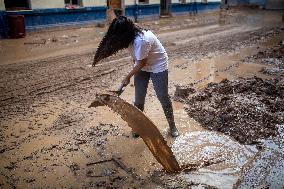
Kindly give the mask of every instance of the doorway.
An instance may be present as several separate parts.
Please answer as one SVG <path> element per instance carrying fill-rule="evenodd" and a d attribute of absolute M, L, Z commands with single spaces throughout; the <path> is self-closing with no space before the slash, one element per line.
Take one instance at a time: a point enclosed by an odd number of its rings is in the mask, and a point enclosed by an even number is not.
<path fill-rule="evenodd" d="M 171 14 L 171 0 L 160 0 L 160 16 L 170 16 Z"/>

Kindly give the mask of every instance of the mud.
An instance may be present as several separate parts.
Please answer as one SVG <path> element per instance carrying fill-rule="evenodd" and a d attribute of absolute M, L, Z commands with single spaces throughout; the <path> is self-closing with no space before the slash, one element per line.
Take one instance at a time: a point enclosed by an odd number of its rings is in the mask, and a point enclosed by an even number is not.
<path fill-rule="evenodd" d="M 233 137 L 238 141 L 245 144 L 251 144 L 256 143 L 261 139 L 267 138 L 276 134 L 276 125 L 283 124 L 284 90 L 283 80 L 279 79 L 265 80 L 256 77 L 249 79 L 241 79 L 233 81 L 224 80 L 217 84 L 211 83 L 201 92 L 195 95 L 186 101 L 188 105 L 187 110 L 188 114 L 202 124 L 202 126 L 210 130 L 218 131 Z"/>
<path fill-rule="evenodd" d="M 173 101 L 175 120 L 181 136 L 173 140 L 168 134 L 168 124 L 150 83 L 145 106 L 145 113 L 158 128 L 180 164 L 195 164 L 194 169 L 187 169 L 177 174 L 167 174 L 140 137 L 134 140 L 131 136 L 131 130 L 122 118 L 107 107 L 87 108 L 97 94 L 116 89 L 120 84 L 120 78 L 131 69 L 131 61 L 127 51 L 123 51 L 99 63 L 96 68 L 91 68 L 94 52 L 107 28 L 89 27 L 64 30 L 33 33 L 22 39 L 14 40 L 0 40 L 0 126 L 0 188 L 178 188 L 232 188 L 237 181 L 244 186 L 261 183 L 279 178 L 283 172 L 276 167 L 264 172 L 270 175 L 265 179 L 260 178 L 257 173 L 249 170 L 256 170 L 259 163 L 265 166 L 261 155 L 256 155 L 266 149 L 265 144 L 274 150 L 280 146 L 279 142 L 266 142 L 271 140 L 266 138 L 260 145 L 243 145 L 229 136 L 218 132 L 208 131 L 198 122 L 187 114 L 184 108 L 188 106 L 183 102 Z M 195 16 L 177 16 L 173 18 L 141 22 L 139 24 L 154 31 L 165 47 L 169 55 L 169 93 L 173 97 L 177 85 L 194 87 L 196 94 L 211 82 L 219 82 L 226 78 L 232 81 L 242 77 L 258 76 L 264 80 L 279 76 L 265 74 L 260 71 L 264 68 L 272 66 L 257 61 L 249 63 L 242 61 L 252 56 L 256 56 L 260 51 L 267 52 L 283 40 L 283 31 L 282 12 L 258 10 L 240 10 L 234 9 Z M 120 97 L 132 104 L 134 92 L 133 80 Z M 271 163 L 276 156 L 278 161 L 273 164 L 281 168 L 282 155 L 273 152 L 268 158 Z M 277 141 L 279 137 L 277 133 L 272 139 Z M 246 182 L 248 177 L 253 178 L 252 182 Z"/>

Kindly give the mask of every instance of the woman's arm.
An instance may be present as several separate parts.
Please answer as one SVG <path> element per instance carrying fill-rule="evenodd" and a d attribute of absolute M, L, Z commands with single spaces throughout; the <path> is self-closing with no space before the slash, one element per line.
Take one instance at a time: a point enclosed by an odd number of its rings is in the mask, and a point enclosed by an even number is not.
<path fill-rule="evenodd" d="M 144 60 L 138 60 L 136 66 L 133 67 L 133 68 L 128 74 L 122 81 L 122 85 L 125 86 L 127 86 L 129 84 L 131 77 L 137 73 L 144 67 L 146 63 L 146 59 L 142 59 Z"/>

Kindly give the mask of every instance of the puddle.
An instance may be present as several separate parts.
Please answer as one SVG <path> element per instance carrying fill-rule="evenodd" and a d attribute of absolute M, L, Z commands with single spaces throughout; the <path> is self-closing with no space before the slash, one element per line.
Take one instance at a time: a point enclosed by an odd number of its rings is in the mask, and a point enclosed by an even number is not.
<path fill-rule="evenodd" d="M 263 42 L 261 42 L 257 45 L 252 46 L 243 48 L 236 52 L 224 55 L 217 56 L 213 58 L 207 58 L 202 60 L 198 62 L 193 62 L 189 60 L 185 59 L 179 59 L 175 60 L 170 64 L 171 68 L 175 74 L 169 74 L 170 81 L 175 81 L 176 84 L 184 85 L 193 84 L 195 88 L 204 88 L 208 83 L 212 82 L 217 83 L 225 79 L 233 80 L 239 77 L 249 77 L 256 76 L 264 78 L 271 78 L 266 75 L 259 72 L 259 71 L 266 66 L 262 64 L 252 64 L 241 63 L 241 60 L 249 56 L 253 55 L 262 50 L 273 46 L 281 41 L 283 34 L 282 34 Z M 175 65 L 179 65 L 178 67 Z"/>

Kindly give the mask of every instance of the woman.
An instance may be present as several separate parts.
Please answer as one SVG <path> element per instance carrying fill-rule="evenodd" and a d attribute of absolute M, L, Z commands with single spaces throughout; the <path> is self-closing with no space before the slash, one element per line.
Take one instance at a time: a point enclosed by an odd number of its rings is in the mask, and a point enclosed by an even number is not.
<path fill-rule="evenodd" d="M 151 31 L 143 29 L 136 25 L 129 19 L 124 16 L 119 16 L 113 20 L 106 34 L 100 44 L 95 56 L 93 66 L 99 61 L 117 52 L 122 49 L 128 48 L 129 51 L 133 59 L 134 66 L 133 68 L 122 81 L 122 85 L 128 85 L 132 76 L 134 76 L 135 94 L 135 100 L 134 105 L 142 111 L 144 110 L 145 99 L 149 80 L 151 79 L 157 96 L 161 104 L 169 125 L 171 135 L 174 137 L 179 136 L 178 131 L 175 125 L 172 104 L 168 92 L 168 57 L 164 48 L 158 39 Z M 140 135 L 134 133 L 132 136 L 137 137 Z"/>

